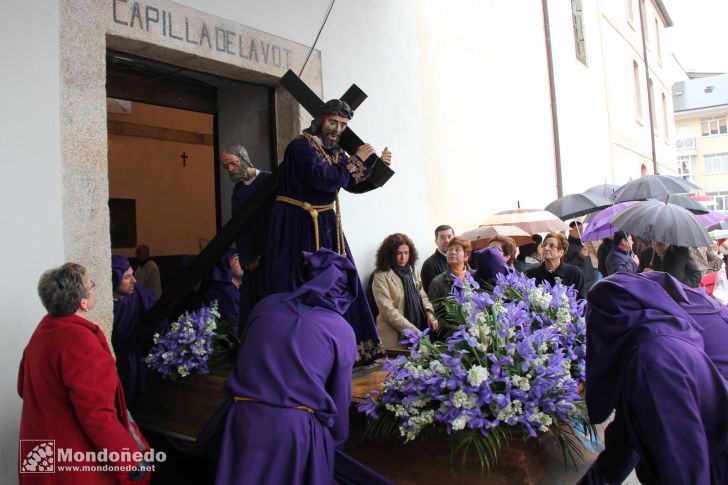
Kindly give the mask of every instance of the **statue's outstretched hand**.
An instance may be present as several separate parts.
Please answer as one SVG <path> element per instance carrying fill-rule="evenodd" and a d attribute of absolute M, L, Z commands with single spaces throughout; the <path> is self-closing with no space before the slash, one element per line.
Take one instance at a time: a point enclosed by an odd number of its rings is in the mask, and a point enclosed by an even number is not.
<path fill-rule="evenodd" d="M 385 147 L 382 153 L 380 158 L 386 163 L 389 165 L 391 164 L 392 154 L 392 152 L 387 148 L 389 147 Z"/>

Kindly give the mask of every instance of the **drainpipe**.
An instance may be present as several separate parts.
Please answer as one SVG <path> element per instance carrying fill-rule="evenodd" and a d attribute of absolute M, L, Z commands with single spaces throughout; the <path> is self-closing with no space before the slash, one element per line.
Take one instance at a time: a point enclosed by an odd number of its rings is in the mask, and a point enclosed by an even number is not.
<path fill-rule="evenodd" d="M 542 6 L 546 52 L 548 69 L 549 87 L 551 107 L 552 130 L 553 134 L 554 155 L 556 179 L 557 197 L 561 198 L 563 194 L 562 169 L 561 164 L 559 131 L 556 99 L 555 80 L 552 51 L 548 7 L 548 0 L 542 0 Z"/>
<path fill-rule="evenodd" d="M 639 8 L 643 53 L 647 94 L 649 119 L 650 133 L 653 167 L 654 174 L 658 174 L 657 166 L 653 116 L 653 106 L 652 93 L 649 87 L 650 85 L 650 79 L 647 52 L 645 31 L 646 27 L 644 17 L 644 9 L 645 7 L 644 0 L 639 0 Z"/>

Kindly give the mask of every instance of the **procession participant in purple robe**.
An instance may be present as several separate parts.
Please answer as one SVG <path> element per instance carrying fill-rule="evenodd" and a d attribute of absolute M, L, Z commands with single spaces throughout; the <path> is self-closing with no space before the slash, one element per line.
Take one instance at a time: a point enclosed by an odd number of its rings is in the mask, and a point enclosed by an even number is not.
<path fill-rule="evenodd" d="M 586 391 L 587 408 L 592 423 L 604 422 L 615 408 L 616 417 L 607 430 L 605 442 L 606 448 L 581 481 L 588 484 L 620 483 L 637 463 L 637 475 L 642 483 L 721 484 L 728 480 L 728 416 L 725 412 L 728 402 L 728 389 L 725 381 L 703 349 L 703 341 L 696 322 L 655 282 L 621 273 L 597 282 L 589 293 L 586 316 L 587 330 Z"/>
<path fill-rule="evenodd" d="M 239 316 L 240 328 L 244 327 L 251 309 L 265 296 L 265 250 L 270 218 L 271 206 L 266 206 L 263 210 L 254 216 L 240 233 L 236 241 L 236 246 L 241 267 L 245 270 L 238 290 L 240 294 L 239 301 L 240 307 Z M 257 190 L 272 173 L 254 168 L 247 150 L 241 145 L 237 144 L 228 147 L 220 153 L 220 161 L 222 168 L 228 172 L 231 180 L 235 185 L 231 199 L 233 215 L 237 214 L 248 201 L 253 197 Z"/>
<path fill-rule="evenodd" d="M 239 262 L 238 256 L 235 250 L 230 249 L 221 256 L 218 262 L 212 269 L 208 279 L 205 284 L 205 295 L 203 299 L 205 304 L 210 305 L 217 301 L 221 320 L 227 320 L 235 323 L 233 328 L 237 330 L 239 317 L 240 307 L 239 303 L 240 297 L 239 287 L 243 276 L 243 271 Z"/>
<path fill-rule="evenodd" d="M 290 291 L 293 287 L 295 271 L 301 251 L 315 251 L 320 248 L 326 248 L 345 256 L 353 263 L 353 259 L 342 229 L 340 209 L 338 205 L 338 192 L 341 188 L 354 193 L 362 193 L 376 188 L 366 181 L 370 174 L 363 161 L 376 152 L 371 145 L 365 144 L 358 148 L 355 155 L 349 157 L 338 145 L 339 138 L 354 113 L 344 101 L 330 100 L 321 106 L 311 126 L 289 144 L 279 170 L 278 194 L 272 210 L 271 222 L 268 236 L 266 276 L 267 294 Z M 345 316 L 355 331 L 358 350 L 358 360 L 364 363 L 384 354 L 365 293 L 358 282 L 358 295 Z M 387 164 L 391 161 L 391 153 L 385 148 L 381 157 Z"/>
<path fill-rule="evenodd" d="M 704 288 L 693 288 L 683 283 L 668 273 L 656 271 L 639 273 L 638 276 L 655 282 L 661 286 L 673 300 L 681 306 L 696 322 L 704 340 L 704 351 L 716 366 L 723 377 L 728 380 L 728 308 L 713 298 L 709 296 Z"/>
<path fill-rule="evenodd" d="M 497 275 L 501 274 L 505 275 L 512 271 L 507 265 L 502 252 L 493 247 L 487 247 L 473 252 L 476 263 L 476 270 L 472 276 L 481 284 L 482 289 L 484 284 L 488 287 L 493 288 L 497 281 Z"/>
<path fill-rule="evenodd" d="M 355 266 L 349 260 L 324 248 L 314 253 L 304 253 L 303 270 L 299 270 L 303 284 L 291 292 L 273 294 L 263 299 L 252 311 L 238 355 L 236 365 L 226 381 L 226 389 L 236 400 L 229 411 L 221 447 L 216 479 L 216 484 L 324 484 L 334 482 L 334 449 L 342 446 L 348 435 L 348 417 L 351 394 L 351 373 L 357 349 L 353 329 L 342 316 L 357 297 L 360 286 Z"/>
<path fill-rule="evenodd" d="M 144 314 L 154 305 L 156 298 L 152 290 L 137 285 L 129 262 L 125 257 L 112 255 L 113 309 L 114 316 L 111 339 L 116 358 L 116 366 L 126 398 L 127 405 L 131 408 L 136 398 L 146 388 L 147 378 L 147 372 L 144 360 L 148 348 L 138 336 L 138 326 Z"/>

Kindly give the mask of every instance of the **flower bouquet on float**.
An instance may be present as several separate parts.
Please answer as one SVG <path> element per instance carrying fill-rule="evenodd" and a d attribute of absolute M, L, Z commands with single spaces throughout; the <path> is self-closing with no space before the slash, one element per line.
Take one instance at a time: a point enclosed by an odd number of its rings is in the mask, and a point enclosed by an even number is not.
<path fill-rule="evenodd" d="M 585 325 L 583 315 L 584 302 L 576 301 L 575 290 L 560 283 L 537 285 L 518 271 L 507 275 L 499 275 L 494 287 L 482 290 L 473 279 L 455 281 L 451 294 L 443 304 L 444 314 L 438 317 L 444 324 L 437 342 L 430 339 L 429 331 L 406 331 L 409 354 L 388 360 L 384 367 L 388 373 L 379 391 L 372 392 L 358 408 L 370 418 L 365 434 L 372 439 L 398 435 L 405 443 L 418 444 L 434 454 L 437 447 L 429 446 L 435 441 L 448 442 L 450 465 L 459 462 L 464 469 L 467 463 L 480 463 L 480 474 L 493 470 L 505 452 L 519 446 L 537 451 L 545 446 L 556 446 L 563 458 L 564 467 L 583 458 L 583 438 L 596 439 L 594 429 L 588 421 L 585 403 L 580 393 L 585 375 Z"/>

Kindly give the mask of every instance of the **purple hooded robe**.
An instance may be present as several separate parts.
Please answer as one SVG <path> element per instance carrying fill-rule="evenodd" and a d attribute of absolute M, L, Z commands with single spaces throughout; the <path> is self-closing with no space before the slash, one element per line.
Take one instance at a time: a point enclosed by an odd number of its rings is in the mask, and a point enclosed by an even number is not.
<path fill-rule="evenodd" d="M 724 484 L 728 478 L 728 394 L 725 381 L 713 363 L 703 350 L 703 340 L 695 322 L 657 283 L 633 274 L 618 273 L 596 283 L 589 293 L 586 315 L 587 334 L 586 383 L 587 410 L 592 423 L 602 423 L 616 408 L 616 416 L 605 434 L 606 449 L 589 470 L 581 483 L 597 484 L 622 482 L 636 464 L 639 479 L 644 483 L 703 484 Z"/>
<path fill-rule="evenodd" d="M 332 483 L 334 478 L 334 450 L 345 442 L 348 432 L 348 415 L 351 396 L 351 373 L 356 353 L 356 344 L 353 329 L 342 316 L 358 295 L 359 280 L 354 265 L 344 257 L 322 248 L 315 253 L 304 253 L 304 283 L 295 291 L 270 295 L 253 308 L 239 352 L 236 365 L 226 381 L 226 389 L 237 399 L 229 410 L 220 452 L 216 480 L 219 485 L 248 484 L 319 484 Z"/>
<path fill-rule="evenodd" d="M 706 288 L 693 288 L 686 285 L 669 274 L 664 272 L 653 271 L 637 274 L 641 277 L 658 283 L 676 303 L 692 317 L 703 337 L 704 343 L 704 351 L 716 366 L 723 377 L 728 381 L 728 308 L 707 294 Z"/>
<path fill-rule="evenodd" d="M 234 322 L 234 328 L 238 328 L 238 324 L 240 309 L 240 293 L 238 288 L 232 282 L 233 274 L 230 265 L 230 258 L 237 252 L 231 249 L 222 254 L 217 264 L 213 267 L 205 284 L 204 296 L 203 300 L 205 304 L 210 305 L 216 300 L 218 303 L 218 309 L 221 319 Z"/>
<path fill-rule="evenodd" d="M 476 263 L 476 270 L 473 276 L 476 280 L 489 286 L 494 287 L 496 283 L 498 274 L 507 275 L 511 270 L 507 265 L 500 252 L 495 249 L 490 247 L 477 250 L 473 252 Z"/>
<path fill-rule="evenodd" d="M 360 193 L 376 188 L 365 181 L 357 182 L 347 169 L 348 157 L 342 149 L 326 150 L 329 155 L 335 156 L 338 150 L 339 163 L 328 164 L 303 135 L 293 140 L 288 146 L 279 169 L 278 195 L 287 197 L 316 206 L 334 203 L 338 191 L 342 188 L 350 192 Z M 276 200 L 273 206 L 266 250 L 266 285 L 268 294 L 291 291 L 294 287 L 294 280 L 301 251 L 316 251 L 315 231 L 311 216 L 300 207 Z M 357 277 L 357 296 L 344 316 L 354 330 L 360 362 L 367 362 L 384 355 L 371 311 L 360 282 Z M 335 210 L 321 210 L 318 214 L 319 247 L 337 251 L 337 227 Z M 344 239 L 347 258 L 354 264 L 350 249 Z M 369 175 L 368 168 L 363 175 L 366 179 Z"/>
<path fill-rule="evenodd" d="M 138 336 L 138 326 L 143 316 L 154 304 L 156 300 L 156 296 L 152 290 L 135 284 L 133 293 L 113 302 L 113 313 L 114 317 L 112 331 L 111 342 L 115 353 L 117 370 L 126 398 L 127 406 L 131 408 L 135 401 L 136 397 L 144 391 L 147 381 L 147 367 L 144 361 L 148 348 Z M 127 259 L 121 256 L 112 256 L 112 281 L 114 290 L 118 287 L 125 272 L 131 267 Z"/>

